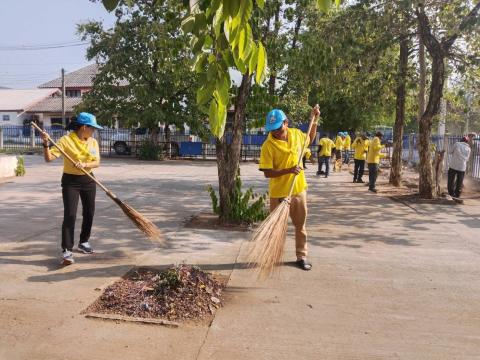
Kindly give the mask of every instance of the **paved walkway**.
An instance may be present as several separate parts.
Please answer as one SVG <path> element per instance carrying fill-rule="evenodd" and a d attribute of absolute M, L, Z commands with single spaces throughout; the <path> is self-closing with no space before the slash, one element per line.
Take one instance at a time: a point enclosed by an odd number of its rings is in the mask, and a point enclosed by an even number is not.
<path fill-rule="evenodd" d="M 92 242 L 97 252 L 94 256 L 76 255 L 76 265 L 65 268 L 58 267 L 59 230 L 62 218 L 61 195 L 59 189 L 60 163 L 44 164 L 39 156 L 26 157 L 27 176 L 0 182 L 0 360 L 104 359 L 111 358 L 128 359 L 343 359 L 480 359 L 480 236 L 480 206 L 473 202 L 463 206 L 421 205 L 408 206 L 391 200 L 386 196 L 368 193 L 364 185 L 351 183 L 348 173 L 334 174 L 327 179 L 315 177 L 313 168 L 306 170 L 310 186 L 308 228 L 312 271 L 304 272 L 286 263 L 279 277 L 265 282 L 256 282 L 244 265 L 250 233 L 186 229 L 181 224 L 190 216 L 210 209 L 210 200 L 204 186 L 216 183 L 216 164 L 212 162 L 178 161 L 155 163 L 106 159 L 95 175 L 122 199 L 153 220 L 167 234 L 167 245 L 161 249 L 141 236 L 112 202 L 99 191 Z M 113 282 L 135 265 L 166 265 L 180 262 L 200 264 L 203 269 L 221 272 L 229 276 L 226 306 L 218 311 L 212 323 L 190 323 L 175 329 L 163 327 L 86 319 L 80 313 L 100 295 L 98 290 Z M 252 164 L 244 164 L 241 171 L 244 184 L 261 192 L 266 190 L 266 181 Z M 287 261 L 295 260 L 291 232 L 287 244 Z"/>

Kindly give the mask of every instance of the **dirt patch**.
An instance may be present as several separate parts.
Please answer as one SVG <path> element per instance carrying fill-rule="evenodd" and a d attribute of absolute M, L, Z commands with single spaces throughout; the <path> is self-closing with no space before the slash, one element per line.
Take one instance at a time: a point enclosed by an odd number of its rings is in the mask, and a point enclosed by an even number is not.
<path fill-rule="evenodd" d="M 199 320 L 211 317 L 224 303 L 222 292 L 226 285 L 226 277 L 203 272 L 200 268 L 188 265 L 181 265 L 162 270 L 147 268 L 136 268 L 129 271 L 123 278 L 106 288 L 101 296 L 82 313 L 87 314 L 91 313 L 110 314 L 141 318 L 154 318 L 180 322 L 188 320 Z"/>
<path fill-rule="evenodd" d="M 244 232 L 251 231 L 252 225 L 244 223 L 220 223 L 218 215 L 211 213 L 202 212 L 187 219 L 184 226 L 188 228 L 207 229 L 215 229 L 231 231 L 240 231 Z"/>

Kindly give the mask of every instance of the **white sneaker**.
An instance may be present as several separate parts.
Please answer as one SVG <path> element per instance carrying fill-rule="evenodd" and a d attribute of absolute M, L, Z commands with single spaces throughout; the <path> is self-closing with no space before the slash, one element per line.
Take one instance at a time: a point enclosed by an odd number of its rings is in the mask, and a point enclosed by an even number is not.
<path fill-rule="evenodd" d="M 81 243 L 78 245 L 78 249 L 79 251 L 84 253 L 85 254 L 91 254 L 95 252 L 89 243 L 90 242 L 83 242 L 85 243 Z"/>
<path fill-rule="evenodd" d="M 62 255 L 62 259 L 61 264 L 66 266 L 74 263 L 73 253 L 71 251 L 65 250 Z"/>

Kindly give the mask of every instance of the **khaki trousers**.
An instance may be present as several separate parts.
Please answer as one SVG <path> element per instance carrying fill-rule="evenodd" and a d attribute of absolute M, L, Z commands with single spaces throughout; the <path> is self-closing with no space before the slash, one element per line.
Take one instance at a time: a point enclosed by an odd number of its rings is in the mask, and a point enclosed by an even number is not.
<path fill-rule="evenodd" d="M 289 214 L 295 227 L 295 233 L 296 253 L 297 259 L 306 258 L 308 249 L 307 244 L 306 219 L 307 213 L 307 205 L 306 190 L 301 193 L 291 197 L 290 208 Z M 270 198 L 270 212 L 272 212 L 280 203 L 283 198 Z"/>

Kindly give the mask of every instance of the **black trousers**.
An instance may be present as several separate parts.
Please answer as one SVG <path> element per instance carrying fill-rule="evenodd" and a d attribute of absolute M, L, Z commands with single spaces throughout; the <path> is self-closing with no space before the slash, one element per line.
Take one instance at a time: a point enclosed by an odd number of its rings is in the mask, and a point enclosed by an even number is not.
<path fill-rule="evenodd" d="M 375 163 L 368 163 L 369 177 L 369 189 L 375 189 L 376 187 L 376 182 L 378 174 L 378 169 L 379 165 Z"/>
<path fill-rule="evenodd" d="M 460 171 L 449 168 L 448 173 L 448 192 L 450 196 L 458 198 L 460 197 L 462 191 L 462 187 L 465 173 L 465 171 Z"/>
<path fill-rule="evenodd" d="M 328 176 L 329 174 L 329 165 L 330 157 L 328 156 L 318 156 L 318 169 L 317 174 L 318 176 L 321 172 L 323 166 L 321 165 L 325 164 L 325 175 Z"/>
<path fill-rule="evenodd" d="M 353 180 L 356 181 L 361 180 L 364 173 L 365 161 L 366 160 L 362 160 L 354 159 L 354 175 Z"/>
<path fill-rule="evenodd" d="M 62 249 L 72 251 L 74 244 L 74 233 L 76 218 L 79 197 L 81 199 L 83 212 L 82 213 L 83 218 L 80 239 L 80 243 L 87 242 L 90 237 L 95 209 L 96 183 L 86 175 L 73 175 L 64 173 L 62 177 L 62 192 L 64 207 L 64 217 L 62 227 Z"/>

